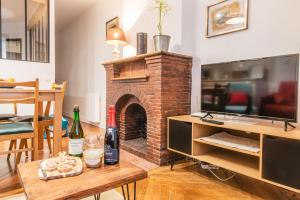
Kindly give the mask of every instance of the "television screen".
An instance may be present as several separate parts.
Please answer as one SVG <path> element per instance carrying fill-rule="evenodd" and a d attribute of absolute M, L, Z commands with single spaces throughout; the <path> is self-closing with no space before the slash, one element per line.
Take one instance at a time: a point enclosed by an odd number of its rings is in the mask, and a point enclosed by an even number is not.
<path fill-rule="evenodd" d="M 299 58 L 299 54 L 295 55 L 290 55 L 248 60 L 214 64 L 202 65 L 201 94 L 201 111 L 204 112 L 229 114 L 244 115 L 253 117 L 270 118 L 270 119 L 296 122 L 297 118 L 298 76 Z"/>

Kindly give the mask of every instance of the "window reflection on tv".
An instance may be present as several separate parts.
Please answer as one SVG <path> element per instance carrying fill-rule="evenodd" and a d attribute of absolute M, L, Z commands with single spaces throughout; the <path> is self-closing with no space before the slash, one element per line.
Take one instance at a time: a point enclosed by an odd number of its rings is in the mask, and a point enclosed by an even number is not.
<path fill-rule="evenodd" d="M 202 65 L 201 94 L 201 112 L 222 113 L 243 115 L 295 122 L 297 118 L 298 76 L 299 58 L 299 54 L 292 55 L 280 56 L 224 63 Z"/>

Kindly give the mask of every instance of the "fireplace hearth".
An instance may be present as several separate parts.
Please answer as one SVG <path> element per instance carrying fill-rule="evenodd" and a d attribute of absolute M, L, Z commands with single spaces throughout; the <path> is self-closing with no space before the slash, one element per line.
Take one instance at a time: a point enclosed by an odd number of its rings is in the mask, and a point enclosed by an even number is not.
<path fill-rule="evenodd" d="M 177 115 L 190 114 L 191 84 L 191 77 L 192 57 L 172 53 L 158 52 L 157 53 L 147 54 L 116 60 L 110 62 L 104 63 L 107 75 L 107 107 L 110 105 L 116 105 L 117 117 L 117 121 L 121 142 L 121 148 L 157 164 L 162 165 L 170 159 L 170 154 L 167 150 L 167 117 Z"/>

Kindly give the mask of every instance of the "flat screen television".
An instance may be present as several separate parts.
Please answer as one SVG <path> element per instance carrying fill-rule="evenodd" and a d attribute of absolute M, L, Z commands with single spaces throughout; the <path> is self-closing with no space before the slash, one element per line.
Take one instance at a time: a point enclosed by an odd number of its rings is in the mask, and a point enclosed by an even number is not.
<path fill-rule="evenodd" d="M 298 54 L 288 55 L 246 60 L 222 63 L 202 65 L 201 72 L 201 111 L 208 113 L 217 113 L 242 116 L 262 118 L 281 121 L 292 122 L 297 122 L 298 84 L 299 53 Z"/>

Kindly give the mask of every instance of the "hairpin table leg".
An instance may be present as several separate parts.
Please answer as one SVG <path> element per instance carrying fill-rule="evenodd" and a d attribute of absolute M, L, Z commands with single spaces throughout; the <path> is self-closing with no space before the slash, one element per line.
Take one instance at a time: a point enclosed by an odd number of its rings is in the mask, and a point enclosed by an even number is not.
<path fill-rule="evenodd" d="M 122 186 L 122 191 L 124 200 L 126 200 L 125 191 L 124 190 L 124 186 Z"/>
<path fill-rule="evenodd" d="M 124 200 L 130 200 L 129 185 L 129 184 L 126 185 L 127 193 L 127 197 L 126 199 L 126 195 L 124 187 L 125 185 L 122 186 L 122 192 Z M 134 182 L 134 192 L 133 190 L 134 194 L 134 200 L 136 200 L 136 182 Z"/>
<path fill-rule="evenodd" d="M 101 196 L 101 193 L 94 195 L 94 199 L 96 200 L 100 200 Z"/>
<path fill-rule="evenodd" d="M 172 161 L 170 164 L 170 170 L 172 171 L 175 163 Z"/>
<path fill-rule="evenodd" d="M 130 200 L 129 187 L 128 183 L 127 186 L 127 199 Z"/>

